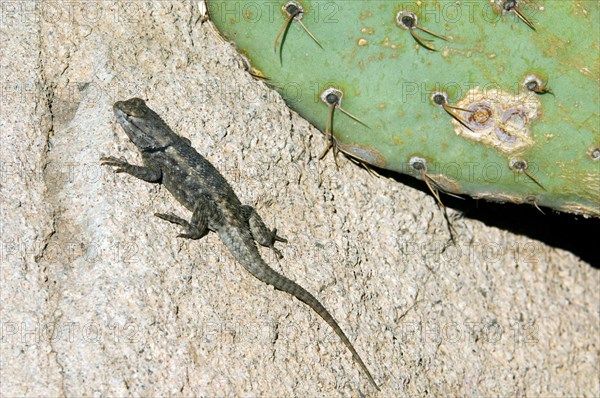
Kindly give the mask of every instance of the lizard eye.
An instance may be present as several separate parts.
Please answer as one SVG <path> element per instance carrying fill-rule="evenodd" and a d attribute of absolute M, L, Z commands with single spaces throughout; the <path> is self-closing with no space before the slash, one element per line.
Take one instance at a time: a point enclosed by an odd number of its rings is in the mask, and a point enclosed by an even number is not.
<path fill-rule="evenodd" d="M 136 108 L 132 108 L 128 113 L 130 116 L 137 117 L 143 117 L 146 113 L 144 109 L 140 107 L 134 107 Z"/>

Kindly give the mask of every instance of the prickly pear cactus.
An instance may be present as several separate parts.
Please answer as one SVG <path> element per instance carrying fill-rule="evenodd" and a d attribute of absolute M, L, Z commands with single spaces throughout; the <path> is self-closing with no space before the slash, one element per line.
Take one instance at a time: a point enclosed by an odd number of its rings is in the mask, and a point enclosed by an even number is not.
<path fill-rule="evenodd" d="M 268 2 L 208 0 L 209 16 L 221 33 L 233 42 L 250 63 L 249 71 L 278 90 L 289 105 L 327 135 L 334 147 L 362 162 L 412 175 L 425 181 L 437 198 L 437 190 L 503 202 L 526 203 L 584 215 L 600 216 L 600 112 L 599 5 L 597 1 L 538 1 L 514 0 L 474 1 L 343 1 L 277 0 Z"/>

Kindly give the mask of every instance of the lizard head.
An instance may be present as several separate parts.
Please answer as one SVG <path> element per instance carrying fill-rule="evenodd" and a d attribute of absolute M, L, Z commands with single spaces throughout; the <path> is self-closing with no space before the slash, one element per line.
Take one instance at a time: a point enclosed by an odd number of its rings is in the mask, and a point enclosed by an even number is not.
<path fill-rule="evenodd" d="M 159 116 L 146 105 L 145 101 L 139 98 L 133 98 L 128 100 L 116 102 L 113 107 L 117 120 L 133 143 L 142 151 L 156 151 L 167 147 L 177 140 L 177 136 Z"/>

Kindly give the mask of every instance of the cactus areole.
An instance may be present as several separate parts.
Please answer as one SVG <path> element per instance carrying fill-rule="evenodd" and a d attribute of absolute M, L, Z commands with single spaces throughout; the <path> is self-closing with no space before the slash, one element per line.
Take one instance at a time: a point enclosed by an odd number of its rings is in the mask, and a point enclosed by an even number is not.
<path fill-rule="evenodd" d="M 225 38 L 233 42 L 249 62 L 252 75 L 260 77 L 281 94 L 287 104 L 328 136 L 340 151 L 367 164 L 404 173 L 426 181 L 431 189 L 502 202 L 524 203 L 600 218 L 600 34 L 600 2 L 594 1 L 493 0 L 489 1 L 422 1 L 295 0 L 253 1 L 207 0 L 210 18 Z"/>

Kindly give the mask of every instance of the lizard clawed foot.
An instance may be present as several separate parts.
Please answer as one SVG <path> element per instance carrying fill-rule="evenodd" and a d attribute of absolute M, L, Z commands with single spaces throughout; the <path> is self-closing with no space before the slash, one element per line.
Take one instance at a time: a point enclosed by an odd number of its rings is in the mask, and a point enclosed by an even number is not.
<path fill-rule="evenodd" d="M 118 167 L 115 170 L 116 173 L 127 173 L 135 177 L 143 180 L 147 182 L 159 182 L 162 176 L 161 168 L 156 168 L 145 166 L 138 166 L 130 164 L 123 158 L 118 159 L 118 158 L 111 156 L 104 156 L 100 158 L 101 165 Z"/>
<path fill-rule="evenodd" d="M 273 246 L 269 248 L 272 249 L 275 253 L 277 256 L 277 258 L 281 260 L 284 257 L 280 250 L 276 248 Z"/>
<path fill-rule="evenodd" d="M 116 173 L 120 173 L 125 172 L 124 166 L 125 167 L 129 165 L 129 163 L 123 158 L 117 158 L 113 156 L 104 156 L 100 158 L 101 165 L 111 166 L 118 167 L 115 171 Z"/>
<path fill-rule="evenodd" d="M 275 241 L 281 242 L 284 243 L 288 243 L 288 240 L 284 238 L 277 235 L 277 230 L 276 228 L 272 230 L 272 233 Z"/>
<path fill-rule="evenodd" d="M 264 247 L 272 249 L 276 254 L 279 259 L 283 258 L 282 254 L 278 249 L 274 247 L 275 242 L 280 242 L 287 243 L 287 239 L 277 235 L 277 229 L 269 229 L 253 207 L 248 205 L 242 206 L 242 213 L 247 222 L 248 227 L 255 242 Z"/>
<path fill-rule="evenodd" d="M 184 227 L 188 227 L 190 225 L 188 221 L 181 218 L 171 213 L 154 213 L 155 216 L 162 219 L 172 223 L 180 225 Z"/>
<path fill-rule="evenodd" d="M 271 231 L 273 239 L 273 241 L 269 247 L 271 249 L 274 251 L 278 258 L 278 259 L 282 259 L 283 255 L 280 250 L 275 247 L 274 244 L 277 240 L 277 242 L 288 243 L 288 240 L 284 238 L 277 235 L 277 230 L 276 228 Z"/>

